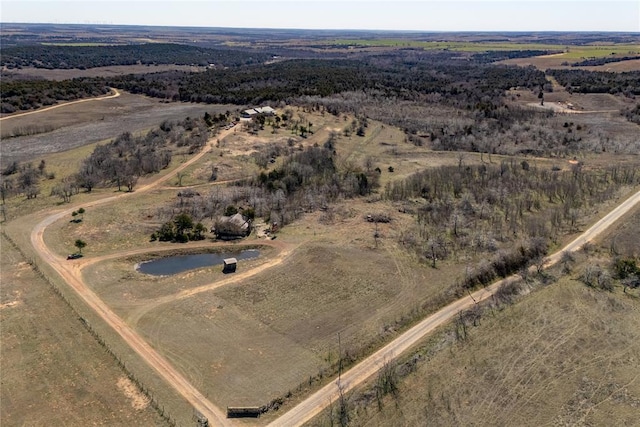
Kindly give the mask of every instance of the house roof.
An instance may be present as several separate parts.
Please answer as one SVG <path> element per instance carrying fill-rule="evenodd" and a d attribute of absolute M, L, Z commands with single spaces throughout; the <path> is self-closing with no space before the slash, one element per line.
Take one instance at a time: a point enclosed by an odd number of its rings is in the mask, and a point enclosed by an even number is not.
<path fill-rule="evenodd" d="M 231 223 L 239 227 L 244 230 L 248 229 L 249 225 L 249 224 L 248 220 L 244 218 L 242 214 L 238 213 L 235 214 L 231 216 L 222 216 L 220 220 Z"/>

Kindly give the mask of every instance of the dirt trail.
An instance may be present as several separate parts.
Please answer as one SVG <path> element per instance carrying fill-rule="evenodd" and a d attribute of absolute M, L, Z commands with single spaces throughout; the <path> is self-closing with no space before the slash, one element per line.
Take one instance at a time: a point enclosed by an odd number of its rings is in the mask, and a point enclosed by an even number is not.
<path fill-rule="evenodd" d="M 452 303 L 426 318 L 390 343 L 367 358 L 348 371 L 342 374 L 340 380 L 328 384 L 270 424 L 270 426 L 294 426 L 301 425 L 310 420 L 333 402 L 338 401 L 341 387 L 343 393 L 348 392 L 368 379 L 381 369 L 388 362 L 414 346 L 428 334 L 449 321 L 461 311 L 468 309 L 474 305 L 491 297 L 504 283 L 517 280 L 516 276 L 512 276 L 473 293 L 468 297 L 464 297 Z M 638 191 L 561 250 L 550 256 L 546 265 L 548 267 L 558 262 L 565 251 L 572 252 L 579 249 L 604 231 L 640 202 L 640 191 Z"/>
<path fill-rule="evenodd" d="M 31 243 L 42 259 L 54 269 L 90 308 L 121 336 L 126 343 L 135 351 L 172 387 L 210 421 L 211 425 L 227 426 L 231 425 L 222 411 L 214 405 L 203 395 L 162 356 L 154 349 L 131 327 L 108 307 L 82 280 L 81 273 L 81 266 L 87 264 L 70 262 L 65 259 L 54 254 L 46 245 L 44 241 L 44 233 L 47 227 L 60 219 L 68 215 L 78 207 L 73 206 L 52 214 L 35 226 L 31 233 Z M 171 179 L 176 173 L 190 166 L 205 155 L 218 139 L 222 139 L 231 133 L 232 128 L 210 139 L 206 147 L 199 153 L 172 171 L 140 187 L 134 193 L 126 193 L 108 197 L 85 204 L 86 208 L 101 205 L 149 191 Z"/>
<path fill-rule="evenodd" d="M 17 117 L 20 117 L 33 114 L 45 112 L 50 110 L 84 102 L 98 101 L 115 98 L 120 96 L 120 93 L 117 89 L 111 88 L 114 94 L 102 97 L 92 98 L 88 98 L 64 103 L 45 108 L 27 112 L 15 114 L 8 116 L 0 118 L 0 121 L 6 120 Z"/>

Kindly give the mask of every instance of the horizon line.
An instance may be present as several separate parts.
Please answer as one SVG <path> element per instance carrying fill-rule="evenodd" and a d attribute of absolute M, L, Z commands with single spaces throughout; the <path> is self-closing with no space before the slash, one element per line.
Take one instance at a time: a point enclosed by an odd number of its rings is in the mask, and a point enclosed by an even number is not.
<path fill-rule="evenodd" d="M 193 25 L 142 24 L 124 24 L 112 23 L 90 22 L 81 23 L 75 22 L 20 22 L 10 21 L 8 22 L 0 21 L 0 26 L 9 24 L 18 25 L 53 25 L 92 26 L 135 27 L 178 28 L 187 28 L 229 30 L 255 30 L 278 31 L 315 31 L 319 32 L 334 31 L 402 33 L 472 33 L 479 34 L 483 33 L 492 34 L 498 34 L 513 33 L 517 34 L 538 33 L 609 33 L 635 34 L 640 35 L 640 31 L 620 30 L 561 30 L 541 29 L 519 30 L 498 29 L 494 30 L 427 30 L 405 29 L 383 29 L 371 28 L 367 29 L 349 28 L 305 28 L 301 27 L 297 28 L 287 27 L 235 27 L 231 26 L 227 27 L 215 26 Z"/>

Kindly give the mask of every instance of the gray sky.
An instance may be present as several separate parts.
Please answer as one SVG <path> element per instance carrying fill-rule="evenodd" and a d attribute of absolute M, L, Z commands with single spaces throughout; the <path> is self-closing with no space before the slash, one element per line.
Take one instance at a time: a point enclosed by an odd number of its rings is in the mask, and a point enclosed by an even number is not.
<path fill-rule="evenodd" d="M 397 1 L 348 0 L 344 1 L 290 0 L 279 1 L 265 0 L 209 0 L 173 1 L 135 0 L 127 1 L 107 0 L 60 1 L 54 0 L 0 0 L 0 22 L 6 22 L 157 25 L 253 28 L 357 29 L 448 31 L 621 31 L 640 32 L 640 0 L 609 1 L 605 0 L 499 0 L 495 1 L 477 0 L 419 0 Z"/>

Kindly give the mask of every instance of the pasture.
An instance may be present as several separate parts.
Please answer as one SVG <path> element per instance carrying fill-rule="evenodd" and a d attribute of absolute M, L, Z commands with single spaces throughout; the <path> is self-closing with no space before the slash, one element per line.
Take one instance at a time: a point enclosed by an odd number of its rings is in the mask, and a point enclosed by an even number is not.
<path fill-rule="evenodd" d="M 640 301 L 637 291 L 625 294 L 617 284 L 612 292 L 589 288 L 578 280 L 579 273 L 589 264 L 608 265 L 611 261 L 610 250 L 613 238 L 619 243 L 620 254 L 625 252 L 626 242 L 639 239 L 640 210 L 636 210 L 600 241 L 593 252 L 579 254 L 571 272 L 564 276 L 557 267 L 550 272 L 557 280 L 515 303 L 498 309 L 486 310 L 481 319 L 469 326 L 467 340 L 456 341 L 451 325 L 430 339 L 413 355 L 407 355 L 403 361 L 418 361 L 410 371 L 405 367 L 395 396 L 387 395 L 378 406 L 371 383 L 367 393 L 348 396 L 352 405 L 351 419 L 354 426 L 419 425 L 426 419 L 434 426 L 458 424 L 491 425 L 513 424 L 520 425 L 635 425 L 640 398 L 639 369 L 637 361 L 640 354 Z M 326 412 L 308 425 L 316 426 L 330 425 Z"/>
<path fill-rule="evenodd" d="M 2 374 L 0 407 L 3 425 L 66 425 L 70 426 L 143 424 L 160 426 L 167 425 L 149 405 L 149 401 L 131 382 L 115 361 L 85 328 L 77 316 L 69 307 L 32 268 L 17 250 L 2 235 L 1 246 L 0 267 L 2 271 L 2 285 L 0 289 L 0 304 L 2 339 L 0 363 Z"/>

